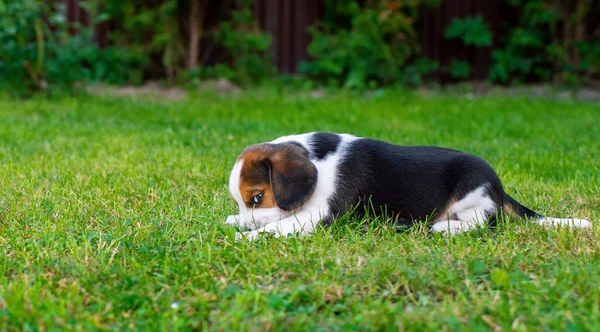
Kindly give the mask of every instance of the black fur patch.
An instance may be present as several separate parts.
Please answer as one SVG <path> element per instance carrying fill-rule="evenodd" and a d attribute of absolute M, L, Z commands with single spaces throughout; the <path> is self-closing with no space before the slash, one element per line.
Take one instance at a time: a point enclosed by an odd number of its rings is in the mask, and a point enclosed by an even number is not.
<path fill-rule="evenodd" d="M 313 134 L 309 143 L 311 152 L 311 159 L 321 160 L 327 157 L 328 155 L 336 152 L 340 144 L 341 139 L 339 135 L 333 133 L 322 132 Z"/>
<path fill-rule="evenodd" d="M 409 224 L 444 212 L 451 200 L 460 200 L 468 193 L 485 184 L 489 185 L 489 195 L 498 208 L 502 206 L 504 194 L 500 180 L 489 164 L 476 156 L 444 148 L 423 146 L 399 146 L 381 141 L 366 139 L 359 139 L 351 143 L 339 168 L 336 192 L 329 201 L 334 219 L 355 207 L 358 214 L 366 208 L 375 210 L 376 215 L 385 211 L 391 216 Z"/>
<path fill-rule="evenodd" d="M 275 149 L 272 155 L 263 160 L 269 171 L 269 176 L 271 187 L 277 204 L 283 211 L 294 211 L 300 207 L 309 199 L 315 188 L 317 180 L 317 170 L 313 163 L 308 159 L 308 152 L 302 145 L 283 143 L 275 145 Z"/>

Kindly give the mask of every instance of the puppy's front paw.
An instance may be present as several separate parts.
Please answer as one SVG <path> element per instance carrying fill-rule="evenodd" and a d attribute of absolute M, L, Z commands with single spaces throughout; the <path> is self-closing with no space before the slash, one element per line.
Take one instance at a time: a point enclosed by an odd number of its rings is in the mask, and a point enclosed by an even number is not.
<path fill-rule="evenodd" d="M 249 231 L 247 232 L 237 232 L 235 237 L 235 241 L 238 242 L 245 239 L 246 240 L 251 241 L 257 238 L 259 233 L 256 231 Z"/>
<path fill-rule="evenodd" d="M 449 225 L 441 222 L 439 222 L 435 224 L 430 229 L 432 233 L 443 233 L 447 235 L 450 233 L 450 229 Z"/>
<path fill-rule="evenodd" d="M 237 215 L 231 215 L 226 218 L 225 223 L 228 225 L 236 226 L 238 224 L 239 216 Z"/>

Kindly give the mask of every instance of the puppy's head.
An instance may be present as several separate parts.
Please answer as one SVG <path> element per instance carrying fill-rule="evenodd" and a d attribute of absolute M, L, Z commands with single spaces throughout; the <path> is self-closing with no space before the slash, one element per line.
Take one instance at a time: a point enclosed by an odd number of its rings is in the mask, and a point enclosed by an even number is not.
<path fill-rule="evenodd" d="M 239 219 L 236 223 L 240 226 L 255 229 L 263 225 L 280 220 L 290 215 L 302 207 L 310 197 L 315 188 L 317 180 L 317 170 L 313 163 L 308 159 L 308 151 L 299 145 L 292 143 L 284 143 L 278 144 L 264 143 L 248 147 L 242 152 L 232 170 L 229 181 L 229 192 L 239 208 Z"/>

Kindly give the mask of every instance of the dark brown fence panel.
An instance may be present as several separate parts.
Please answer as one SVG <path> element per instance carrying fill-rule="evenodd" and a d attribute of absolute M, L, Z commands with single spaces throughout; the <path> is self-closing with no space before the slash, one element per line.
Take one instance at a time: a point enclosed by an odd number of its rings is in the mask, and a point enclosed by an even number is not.
<path fill-rule="evenodd" d="M 316 22 L 322 15 L 322 0 L 256 0 L 254 7 L 256 17 L 259 21 L 260 27 L 269 33 L 273 36 L 273 41 L 271 47 L 271 51 L 273 58 L 275 64 L 280 71 L 286 73 L 292 73 L 297 72 L 299 62 L 310 59 L 306 49 L 310 42 L 310 37 L 307 31 L 308 27 Z"/>
<path fill-rule="evenodd" d="M 446 26 L 450 24 L 453 18 L 464 18 L 477 15 L 481 15 L 492 33 L 493 43 L 497 40 L 500 27 L 501 12 L 505 10 L 502 4 L 502 0 L 443 0 L 439 7 L 425 11 L 422 18 L 423 24 L 421 33 L 424 55 L 439 62 L 441 66 L 448 67 L 453 59 L 465 61 L 471 64 L 471 79 L 486 79 L 490 67 L 491 59 L 491 47 L 482 47 L 464 46 L 460 40 L 448 40 L 443 37 Z M 436 78 L 446 82 L 450 77 L 438 73 Z"/>
<path fill-rule="evenodd" d="M 471 64 L 472 70 L 471 79 L 486 79 L 491 61 L 491 48 L 478 48 L 465 46 L 458 40 L 445 40 L 444 35 L 444 30 L 454 17 L 463 18 L 480 14 L 488 25 L 493 35 L 494 42 L 497 42 L 501 21 L 511 21 L 514 11 L 508 10 L 504 0 L 442 0 L 440 6 L 423 12 L 419 29 L 424 55 L 439 62 L 442 66 L 448 67 L 453 59 L 466 61 Z M 323 16 L 323 0 L 255 0 L 254 7 L 254 12 L 261 28 L 273 36 L 271 51 L 274 63 L 281 72 L 288 73 L 297 73 L 299 63 L 310 58 L 307 51 L 311 38 L 306 29 Z M 69 22 L 78 22 L 88 27 L 91 23 L 90 15 L 79 5 L 82 0 L 57 0 L 64 2 L 66 6 L 65 14 Z M 110 29 L 110 22 L 103 22 L 95 27 L 94 40 L 101 48 L 109 44 L 108 36 Z M 451 80 L 447 74 L 438 73 L 434 78 L 443 81 Z"/>
<path fill-rule="evenodd" d="M 448 40 L 444 38 L 444 30 L 454 17 L 461 18 L 477 15 L 481 15 L 490 28 L 494 41 L 498 36 L 501 16 L 505 8 L 500 0 L 443 0 L 439 7 L 427 10 L 423 13 L 422 24 L 420 31 L 424 55 L 439 62 L 443 67 L 448 67 L 453 59 L 466 61 L 472 65 L 471 79 L 486 79 L 491 61 L 491 47 L 485 47 L 478 48 L 462 45 L 460 41 L 454 40 Z M 273 40 L 271 47 L 274 62 L 280 71 L 287 73 L 297 72 L 298 64 L 302 61 L 309 59 L 307 48 L 310 42 L 310 37 L 306 31 L 308 27 L 316 22 L 323 14 L 322 0 L 255 0 L 255 14 L 262 29 L 272 34 Z M 444 81 L 450 80 L 448 76 L 438 73 L 435 78 Z"/>
<path fill-rule="evenodd" d="M 79 23 L 84 26 L 89 27 L 92 23 L 90 14 L 86 11 L 80 6 L 80 0 L 61 0 L 64 2 L 65 6 L 66 13 L 65 14 L 67 21 L 72 23 L 75 22 Z M 99 47 L 103 48 L 109 45 L 108 35 L 110 27 L 108 22 L 102 22 L 94 27 L 93 41 L 96 42 Z M 74 29 L 72 32 L 75 33 Z"/>

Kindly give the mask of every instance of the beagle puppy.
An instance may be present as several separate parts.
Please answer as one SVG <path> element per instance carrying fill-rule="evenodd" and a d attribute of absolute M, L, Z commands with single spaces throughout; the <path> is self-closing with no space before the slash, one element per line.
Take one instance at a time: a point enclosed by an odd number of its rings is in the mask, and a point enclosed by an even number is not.
<path fill-rule="evenodd" d="M 544 224 L 583 227 L 591 226 L 589 221 L 582 219 L 565 219 L 545 217 L 525 207 L 504 192 L 500 179 L 490 165 L 481 158 L 465 153 L 440 147 L 422 146 L 400 146 L 381 141 L 342 134 L 317 132 L 281 137 L 271 142 L 249 146 L 241 153 L 232 169 L 229 180 L 229 192 L 239 208 L 239 215 L 228 216 L 225 223 L 247 229 L 236 238 L 254 239 L 262 232 L 269 232 L 279 236 L 286 236 L 293 233 L 310 234 L 319 222 L 327 225 L 346 213 L 353 212 L 360 215 L 368 211 L 377 215 L 390 216 L 397 224 L 409 226 L 418 221 L 428 221 L 432 232 L 455 234 L 473 229 L 495 219 L 500 214 L 507 214 Z"/>

